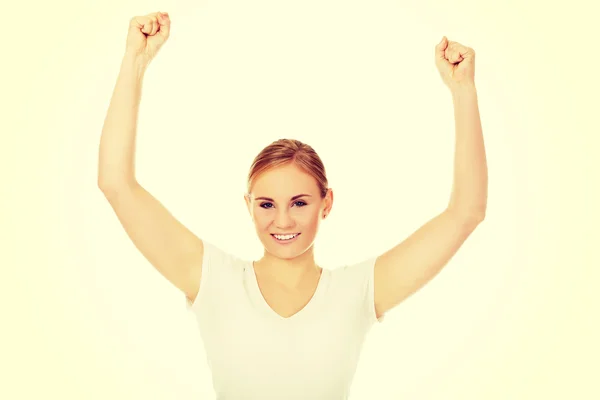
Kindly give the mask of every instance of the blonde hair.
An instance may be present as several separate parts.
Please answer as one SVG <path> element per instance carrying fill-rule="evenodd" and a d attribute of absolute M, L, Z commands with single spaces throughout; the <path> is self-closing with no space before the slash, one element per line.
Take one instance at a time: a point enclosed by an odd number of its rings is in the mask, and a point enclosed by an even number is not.
<path fill-rule="evenodd" d="M 255 179 L 262 173 L 272 168 L 294 163 L 298 167 L 313 177 L 316 181 L 322 198 L 324 198 L 328 190 L 328 182 L 324 165 L 322 161 L 314 149 L 309 145 L 294 139 L 280 139 L 267 146 L 255 157 L 250 168 L 247 181 L 247 193 L 249 194 Z"/>

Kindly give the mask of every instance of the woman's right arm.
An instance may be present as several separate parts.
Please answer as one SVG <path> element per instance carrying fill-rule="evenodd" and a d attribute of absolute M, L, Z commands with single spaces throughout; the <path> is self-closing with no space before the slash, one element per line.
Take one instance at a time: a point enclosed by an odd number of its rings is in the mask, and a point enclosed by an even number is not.
<path fill-rule="evenodd" d="M 98 184 L 126 232 L 136 247 L 143 255 L 163 276 L 184 293 L 189 300 L 193 302 L 199 290 L 204 249 L 203 242 L 182 224 L 155 198 L 138 183 L 135 172 L 135 157 L 137 122 L 144 75 L 151 59 L 168 36 L 168 28 L 159 13 L 132 19 L 128 40 L 128 47 L 122 63 L 102 130 L 99 153 Z M 163 38 L 159 37 L 159 29 L 163 29 Z M 155 42 L 151 42 L 152 38 L 157 38 Z M 140 51 L 144 45 L 145 52 Z"/>

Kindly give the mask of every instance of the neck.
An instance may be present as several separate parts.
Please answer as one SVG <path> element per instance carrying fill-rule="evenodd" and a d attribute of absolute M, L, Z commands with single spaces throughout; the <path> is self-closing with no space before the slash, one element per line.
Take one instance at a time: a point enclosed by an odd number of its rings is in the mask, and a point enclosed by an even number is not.
<path fill-rule="evenodd" d="M 267 275 L 279 283 L 289 287 L 295 287 L 299 285 L 308 278 L 309 279 L 313 278 L 316 273 L 321 274 L 321 268 L 315 264 L 313 247 L 311 246 L 306 252 L 292 259 L 286 259 L 280 258 L 266 251 L 261 259 L 254 263 L 257 272 Z"/>

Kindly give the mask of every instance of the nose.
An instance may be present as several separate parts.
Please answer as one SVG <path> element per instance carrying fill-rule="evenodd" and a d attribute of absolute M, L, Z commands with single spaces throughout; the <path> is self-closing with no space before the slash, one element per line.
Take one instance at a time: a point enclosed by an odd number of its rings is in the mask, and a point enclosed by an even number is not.
<path fill-rule="evenodd" d="M 280 209 L 276 214 L 274 222 L 277 228 L 282 229 L 282 230 L 290 227 L 294 225 L 293 219 L 290 216 L 287 210 L 283 209 Z"/>

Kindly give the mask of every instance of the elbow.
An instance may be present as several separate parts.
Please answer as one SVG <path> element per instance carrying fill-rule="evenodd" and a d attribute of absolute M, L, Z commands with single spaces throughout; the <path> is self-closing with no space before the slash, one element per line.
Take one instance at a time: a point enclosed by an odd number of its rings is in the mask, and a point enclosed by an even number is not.
<path fill-rule="evenodd" d="M 461 210 L 454 208 L 448 208 L 448 212 L 452 213 L 456 218 L 462 221 L 466 224 L 472 225 L 476 226 L 482 222 L 483 222 L 486 216 L 486 208 L 477 209 Z"/>
<path fill-rule="evenodd" d="M 111 190 L 115 185 L 114 186 L 113 180 L 107 178 L 104 174 L 100 173 L 99 175 L 98 173 L 97 184 L 98 188 L 104 193 Z"/>
<path fill-rule="evenodd" d="M 475 202 L 472 201 L 468 203 L 464 201 L 460 202 L 453 196 L 450 200 L 446 208 L 446 211 L 454 215 L 454 217 L 468 223 L 473 223 L 477 224 L 483 221 L 486 217 L 487 203 L 487 198 L 481 201 Z"/>
<path fill-rule="evenodd" d="M 484 221 L 486 215 L 486 211 L 485 210 L 482 210 L 475 212 L 470 216 L 471 220 L 476 224 L 478 224 Z"/>
<path fill-rule="evenodd" d="M 108 184 L 105 180 L 99 179 L 98 178 L 97 186 L 98 184 L 98 188 L 104 196 L 105 198 L 109 199 L 114 197 L 115 192 L 118 192 L 115 185 Z"/>
<path fill-rule="evenodd" d="M 485 217 L 485 210 L 478 210 L 478 211 L 468 214 L 465 218 L 467 225 L 474 227 L 474 228 L 478 226 L 484 221 Z"/>
<path fill-rule="evenodd" d="M 122 192 L 125 188 L 129 188 L 135 186 L 135 179 L 129 179 L 108 177 L 100 173 L 97 180 L 97 185 L 101 192 L 108 198 L 113 197 L 117 193 Z"/>

